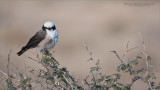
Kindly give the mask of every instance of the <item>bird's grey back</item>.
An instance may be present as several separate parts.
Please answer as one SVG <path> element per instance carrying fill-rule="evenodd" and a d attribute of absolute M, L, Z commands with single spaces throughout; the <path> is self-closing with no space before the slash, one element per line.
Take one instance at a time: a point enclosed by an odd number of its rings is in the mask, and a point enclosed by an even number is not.
<path fill-rule="evenodd" d="M 25 47 L 27 48 L 27 49 L 36 47 L 41 41 L 45 39 L 46 35 L 46 32 L 43 30 L 41 30 L 37 32 L 36 33 L 29 41 L 26 45 Z"/>

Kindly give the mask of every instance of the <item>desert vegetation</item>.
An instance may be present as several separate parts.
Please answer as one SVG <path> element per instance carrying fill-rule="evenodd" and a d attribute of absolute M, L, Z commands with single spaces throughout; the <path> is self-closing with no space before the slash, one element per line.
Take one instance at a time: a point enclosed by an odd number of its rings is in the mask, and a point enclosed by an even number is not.
<path fill-rule="evenodd" d="M 86 41 L 85 43 L 85 47 L 87 52 L 90 57 L 88 60 L 88 63 L 94 63 L 94 66 L 90 67 L 90 70 L 87 76 L 81 81 L 77 80 L 73 75 L 72 76 L 67 68 L 68 67 L 61 67 L 59 66 L 60 64 L 49 51 L 43 52 L 43 55 L 38 60 L 31 58 L 33 57 L 26 56 L 29 60 L 37 62 L 37 64 L 39 64 L 44 68 L 38 70 L 30 69 L 25 73 L 18 73 L 18 75 L 13 75 L 15 74 L 10 73 L 10 59 L 13 59 L 9 56 L 13 53 L 11 49 L 8 55 L 8 63 L 6 67 L 8 72 L 6 73 L 1 70 L 0 71 L 1 74 L 3 74 L 3 77 L 1 77 L 3 80 L 2 84 L 5 84 L 1 86 L 3 86 L 4 90 L 20 90 L 18 89 L 25 90 L 35 90 L 35 88 L 37 84 L 38 86 L 41 90 L 56 90 L 54 89 L 61 90 L 108 90 L 112 89 L 117 90 L 132 90 L 132 85 L 137 82 L 136 81 L 140 80 L 147 84 L 148 86 L 148 90 L 159 90 L 160 88 L 160 84 L 156 84 L 158 83 L 154 81 L 159 78 L 154 74 L 153 69 L 155 69 L 160 66 L 159 65 L 155 66 L 150 65 L 149 62 L 153 60 L 152 59 L 147 53 L 146 47 L 143 39 L 140 32 L 139 34 L 138 32 L 139 38 L 141 41 L 142 49 L 143 51 L 138 53 L 137 56 L 131 57 L 129 57 L 133 59 L 128 59 L 127 54 L 131 51 L 135 49 L 139 49 L 137 47 L 129 48 L 129 44 L 130 42 L 128 40 L 126 47 L 126 52 L 122 55 L 124 56 L 120 56 L 117 51 L 109 51 L 114 54 L 115 54 L 115 56 L 119 61 L 119 65 L 115 66 L 116 68 L 117 66 L 117 73 L 111 73 L 110 75 L 106 75 L 101 72 L 101 68 L 100 61 L 99 59 L 95 60 L 92 56 L 93 52 L 90 49 Z M 120 81 L 124 73 L 129 75 L 131 76 L 130 80 L 131 82 L 127 84 L 124 83 Z M 35 75 L 38 79 L 34 79 L 29 76 L 26 75 L 26 73 L 31 73 Z M 142 62 L 144 59 L 146 64 L 144 68 L 139 66 Z M 36 85 L 33 85 L 34 82 L 34 84 L 36 83 Z"/>

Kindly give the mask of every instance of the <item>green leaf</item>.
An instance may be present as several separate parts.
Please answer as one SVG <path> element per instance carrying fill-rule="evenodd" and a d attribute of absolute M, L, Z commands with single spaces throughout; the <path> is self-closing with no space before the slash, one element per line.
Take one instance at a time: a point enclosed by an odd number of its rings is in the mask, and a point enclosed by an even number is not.
<path fill-rule="evenodd" d="M 66 79 L 62 78 L 61 80 L 66 84 L 67 84 L 67 83 Z"/>
<path fill-rule="evenodd" d="M 102 82 L 104 80 L 104 76 L 102 76 L 98 79 L 97 80 L 98 82 Z"/>
<path fill-rule="evenodd" d="M 127 68 L 125 64 L 122 64 L 120 69 L 123 71 L 127 69 L 125 68 Z"/>
<path fill-rule="evenodd" d="M 97 70 L 102 69 L 97 66 L 95 67 L 91 67 L 90 69 L 90 73 L 94 71 L 99 71 Z"/>
<path fill-rule="evenodd" d="M 105 77 L 106 79 L 110 79 L 112 77 L 110 75 Z"/>
<path fill-rule="evenodd" d="M 120 75 L 121 74 L 117 73 L 115 75 L 117 79 L 120 79 Z"/>
<path fill-rule="evenodd" d="M 69 78 L 69 74 L 67 73 L 65 73 L 65 77 L 68 78 Z"/>
<path fill-rule="evenodd" d="M 147 61 L 150 61 L 151 59 L 151 57 L 149 56 L 147 56 Z"/>
<path fill-rule="evenodd" d="M 136 59 L 132 62 L 136 65 L 138 65 L 138 60 Z"/>

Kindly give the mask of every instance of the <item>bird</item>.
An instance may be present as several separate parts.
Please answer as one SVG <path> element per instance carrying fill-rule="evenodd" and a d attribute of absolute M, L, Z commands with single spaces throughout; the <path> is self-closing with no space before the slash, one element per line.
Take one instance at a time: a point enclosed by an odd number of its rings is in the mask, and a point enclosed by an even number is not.
<path fill-rule="evenodd" d="M 16 54 L 19 56 L 20 56 L 25 52 L 30 49 L 35 48 L 39 48 L 40 51 L 48 51 L 52 49 L 56 44 L 58 41 L 58 31 L 55 26 L 55 25 L 52 21 L 48 21 L 44 23 L 41 30 L 37 31 L 34 36 L 31 37 L 26 45 L 21 48 L 21 50 Z"/>

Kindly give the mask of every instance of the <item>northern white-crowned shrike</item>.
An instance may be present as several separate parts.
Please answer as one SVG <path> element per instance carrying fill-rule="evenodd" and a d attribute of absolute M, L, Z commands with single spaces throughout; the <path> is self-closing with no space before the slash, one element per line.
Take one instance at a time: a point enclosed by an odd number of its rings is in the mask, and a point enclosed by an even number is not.
<path fill-rule="evenodd" d="M 33 37 L 31 37 L 27 44 L 23 47 L 22 48 L 17 54 L 18 54 L 18 56 L 22 55 L 23 53 L 29 49 L 37 47 L 41 50 L 39 51 L 44 51 L 48 50 L 47 51 L 54 47 L 58 40 L 58 32 L 56 28 L 54 23 L 49 21 L 47 21 L 47 23 L 46 21 L 42 27 L 42 30 L 38 31 Z"/>

